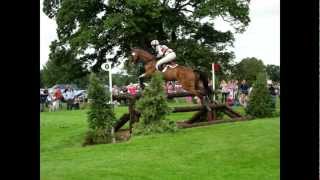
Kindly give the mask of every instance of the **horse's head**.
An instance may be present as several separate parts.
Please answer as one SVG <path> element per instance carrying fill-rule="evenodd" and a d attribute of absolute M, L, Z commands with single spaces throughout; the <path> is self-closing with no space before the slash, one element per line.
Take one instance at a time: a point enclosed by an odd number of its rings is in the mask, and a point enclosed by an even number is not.
<path fill-rule="evenodd" d="M 138 62 L 139 58 L 139 54 L 136 49 L 131 48 L 131 61 L 135 64 Z"/>
<path fill-rule="evenodd" d="M 156 61 L 155 57 L 153 55 L 146 51 L 138 48 L 131 48 L 131 56 L 130 61 L 134 63 L 135 64 L 139 62 L 140 61 L 145 62 L 143 63 L 147 63 L 151 61 Z"/>

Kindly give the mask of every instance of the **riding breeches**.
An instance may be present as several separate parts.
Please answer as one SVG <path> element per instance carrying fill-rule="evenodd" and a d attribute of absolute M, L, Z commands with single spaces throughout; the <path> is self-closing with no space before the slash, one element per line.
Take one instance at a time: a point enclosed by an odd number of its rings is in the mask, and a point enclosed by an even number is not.
<path fill-rule="evenodd" d="M 165 63 L 167 63 L 175 59 L 176 57 L 176 56 L 175 52 L 172 52 L 168 54 L 164 57 L 158 61 L 157 61 L 156 65 L 156 69 L 159 70 L 159 66 L 160 66 Z"/>

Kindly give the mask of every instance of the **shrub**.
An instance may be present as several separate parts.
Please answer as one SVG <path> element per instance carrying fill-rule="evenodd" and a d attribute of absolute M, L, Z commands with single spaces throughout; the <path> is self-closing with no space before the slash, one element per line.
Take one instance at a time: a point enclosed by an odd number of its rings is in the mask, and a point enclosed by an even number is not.
<path fill-rule="evenodd" d="M 271 96 L 267 87 L 266 74 L 264 73 L 260 73 L 257 75 L 257 79 L 254 84 L 253 89 L 249 97 L 249 100 L 247 108 L 245 109 L 247 114 L 258 118 L 269 117 L 271 117 L 275 111 L 275 107 Z"/>
<path fill-rule="evenodd" d="M 140 122 L 135 127 L 134 134 L 149 134 L 153 133 L 172 132 L 176 131 L 176 126 L 174 122 L 170 122 L 166 119 L 166 115 L 170 114 L 170 109 L 167 102 L 163 89 L 164 81 L 162 76 L 160 73 L 156 73 L 151 79 L 150 85 L 143 90 L 143 97 L 136 102 L 136 106 L 137 110 L 141 113 Z"/>
<path fill-rule="evenodd" d="M 88 90 L 88 98 L 90 99 L 88 115 L 88 122 L 89 130 L 86 138 L 86 142 L 91 142 L 91 144 L 111 143 L 112 137 L 111 130 L 116 120 L 112 105 L 108 103 L 109 99 L 109 92 L 104 88 L 103 83 L 99 80 L 95 74 L 91 74 L 90 78 L 90 82 Z"/>

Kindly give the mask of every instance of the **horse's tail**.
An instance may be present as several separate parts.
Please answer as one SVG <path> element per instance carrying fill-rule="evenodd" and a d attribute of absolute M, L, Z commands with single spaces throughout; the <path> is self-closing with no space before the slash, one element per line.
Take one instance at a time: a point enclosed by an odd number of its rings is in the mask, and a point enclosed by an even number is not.
<path fill-rule="evenodd" d="M 209 87 L 208 82 L 208 75 L 205 73 L 201 71 L 197 70 L 195 71 L 199 74 L 199 78 L 203 84 L 204 87 L 206 92 L 206 94 L 211 100 L 213 92 L 211 88 Z"/>

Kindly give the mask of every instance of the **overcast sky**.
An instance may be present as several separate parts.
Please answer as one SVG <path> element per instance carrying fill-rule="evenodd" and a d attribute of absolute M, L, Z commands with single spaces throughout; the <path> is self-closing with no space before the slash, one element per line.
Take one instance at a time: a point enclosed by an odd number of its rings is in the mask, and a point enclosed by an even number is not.
<path fill-rule="evenodd" d="M 263 60 L 264 64 L 271 64 L 280 65 L 280 0 L 251 0 L 250 7 L 250 15 L 251 21 L 245 32 L 241 34 L 236 34 L 235 37 L 234 48 L 231 49 L 235 52 L 235 61 L 238 62 L 242 59 L 246 57 L 255 57 L 259 59 Z M 42 4 L 43 0 L 40 0 L 41 5 L 40 6 L 40 69 L 47 62 L 49 53 L 49 46 L 51 42 L 57 38 L 56 31 L 56 24 L 54 20 L 48 18 L 42 11 Z M 220 30 L 227 30 L 231 28 L 221 21 L 216 21 L 216 28 Z"/>

